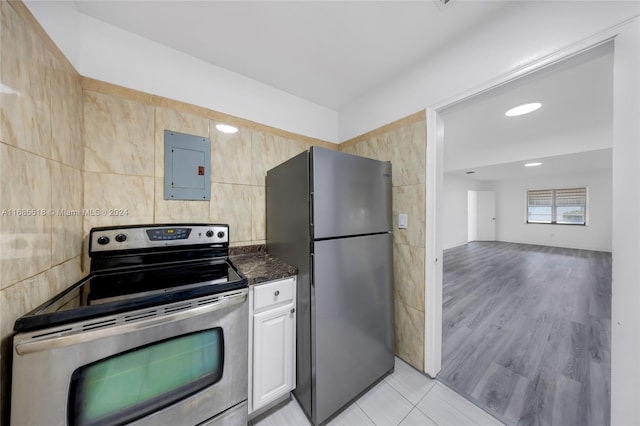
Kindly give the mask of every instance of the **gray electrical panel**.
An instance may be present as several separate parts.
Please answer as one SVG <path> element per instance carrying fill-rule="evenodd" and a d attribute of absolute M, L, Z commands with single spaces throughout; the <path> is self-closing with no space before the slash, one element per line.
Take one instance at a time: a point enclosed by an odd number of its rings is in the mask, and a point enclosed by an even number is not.
<path fill-rule="evenodd" d="M 166 130 L 164 131 L 165 166 L 164 200 L 210 200 L 210 180 L 211 146 L 209 138 L 205 138 Z"/>

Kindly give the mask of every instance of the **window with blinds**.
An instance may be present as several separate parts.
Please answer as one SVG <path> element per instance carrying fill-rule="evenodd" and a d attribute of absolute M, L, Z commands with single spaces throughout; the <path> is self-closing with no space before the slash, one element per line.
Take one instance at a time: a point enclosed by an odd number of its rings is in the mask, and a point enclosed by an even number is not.
<path fill-rule="evenodd" d="M 527 192 L 527 223 L 543 223 L 577 225 L 586 225 L 586 211 L 587 187 L 578 187 L 576 188 L 529 190 Z"/>

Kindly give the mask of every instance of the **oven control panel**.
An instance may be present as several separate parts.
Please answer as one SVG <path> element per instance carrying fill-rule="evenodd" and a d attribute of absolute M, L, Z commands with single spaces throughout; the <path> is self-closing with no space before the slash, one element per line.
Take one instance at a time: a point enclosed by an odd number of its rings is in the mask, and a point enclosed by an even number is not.
<path fill-rule="evenodd" d="M 157 247 L 222 243 L 229 243 L 229 232 L 228 225 L 210 224 L 199 224 L 195 225 L 181 224 L 174 225 L 142 225 L 127 227 L 115 227 L 93 228 L 90 233 L 90 252 L 110 251 L 140 249 Z"/>
<path fill-rule="evenodd" d="M 162 228 L 158 229 L 145 230 L 150 241 L 182 240 L 188 240 L 191 232 L 191 228 Z"/>

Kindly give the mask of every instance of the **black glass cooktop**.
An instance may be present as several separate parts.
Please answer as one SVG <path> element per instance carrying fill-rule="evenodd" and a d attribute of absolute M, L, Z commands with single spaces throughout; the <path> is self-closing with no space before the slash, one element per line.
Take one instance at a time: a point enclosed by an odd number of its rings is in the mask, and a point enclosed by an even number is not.
<path fill-rule="evenodd" d="M 178 264 L 163 264 L 159 266 L 149 266 L 130 270 L 93 273 L 72 286 L 67 290 L 17 320 L 14 327 L 15 331 L 30 331 L 117 313 L 214 294 L 247 286 L 247 280 L 239 274 L 233 266 L 226 260 L 195 261 Z"/>

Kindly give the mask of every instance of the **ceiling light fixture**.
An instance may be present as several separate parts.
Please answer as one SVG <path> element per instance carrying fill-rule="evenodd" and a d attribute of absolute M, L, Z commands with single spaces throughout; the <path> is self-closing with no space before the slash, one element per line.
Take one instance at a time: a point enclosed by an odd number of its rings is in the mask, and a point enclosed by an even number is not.
<path fill-rule="evenodd" d="M 540 108 L 542 104 L 538 102 L 529 103 L 520 105 L 512 108 L 506 111 L 505 115 L 509 117 L 519 116 L 522 115 L 527 114 L 536 110 Z"/>
<path fill-rule="evenodd" d="M 528 163 L 523 166 L 527 167 L 533 167 L 542 165 L 542 163 L 540 162 L 531 162 L 533 163 Z"/>
<path fill-rule="evenodd" d="M 230 134 L 235 133 L 239 130 L 235 127 L 230 125 L 224 124 L 217 124 L 215 128 L 221 132 Z"/>

